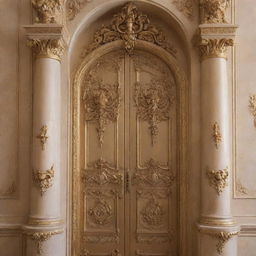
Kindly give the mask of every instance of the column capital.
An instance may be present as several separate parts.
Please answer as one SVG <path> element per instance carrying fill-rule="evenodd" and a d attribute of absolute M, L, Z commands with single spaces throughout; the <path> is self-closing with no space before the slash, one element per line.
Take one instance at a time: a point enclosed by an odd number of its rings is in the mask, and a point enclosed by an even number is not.
<path fill-rule="evenodd" d="M 62 55 L 63 55 L 67 40 L 67 35 L 62 25 L 54 24 L 33 24 L 35 25 L 24 26 L 27 33 L 28 45 L 32 50 L 36 57 L 37 58 L 50 58 L 58 60 L 61 60 Z"/>
<path fill-rule="evenodd" d="M 223 24 L 203 24 L 199 26 L 199 37 L 198 44 L 200 56 L 202 60 L 209 58 L 227 58 L 227 48 L 234 45 L 235 35 L 236 29 L 239 27 L 235 25 Z"/>

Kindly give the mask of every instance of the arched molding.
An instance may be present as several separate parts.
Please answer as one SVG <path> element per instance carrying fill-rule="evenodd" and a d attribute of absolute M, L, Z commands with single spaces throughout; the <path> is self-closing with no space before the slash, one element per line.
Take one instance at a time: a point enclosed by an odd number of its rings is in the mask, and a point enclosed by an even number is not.
<path fill-rule="evenodd" d="M 76 41 L 79 40 L 79 36 L 87 30 L 90 26 L 104 15 L 113 9 L 117 8 L 121 9 L 129 1 L 117 0 L 109 0 L 102 3 L 96 3 L 96 1 L 90 2 L 83 8 L 79 14 L 72 22 L 68 23 L 67 27 L 69 32 L 69 44 L 68 55 L 70 59 L 75 46 Z M 192 47 L 191 40 L 195 30 L 191 26 L 191 22 L 184 20 L 180 19 L 178 11 L 172 5 L 172 9 L 154 1 L 147 2 L 140 0 L 133 1 L 133 3 L 137 5 L 139 10 L 147 14 L 148 9 L 152 13 L 156 13 L 164 19 L 168 25 L 175 33 L 178 36 L 185 46 L 183 50 L 190 62 L 190 50 L 193 46 Z M 194 24 L 195 28 L 199 24 Z"/>
<path fill-rule="evenodd" d="M 177 128 L 178 133 L 177 148 L 177 172 L 179 175 L 179 191 L 178 195 L 179 207 L 178 212 L 179 220 L 179 256 L 187 256 L 188 217 L 187 189 L 188 179 L 188 132 L 189 122 L 188 97 L 189 93 L 188 82 L 185 73 L 179 65 L 176 59 L 169 53 L 160 47 L 146 41 L 136 40 L 135 50 L 141 50 L 149 52 L 161 58 L 170 68 L 174 76 L 177 88 Z M 73 248 L 76 248 L 75 244 L 79 242 L 79 228 L 80 219 L 79 208 L 80 210 L 79 200 L 74 200 L 74 196 L 81 192 L 79 181 L 80 176 L 79 167 L 80 162 L 79 155 L 79 151 L 80 139 L 79 135 L 80 119 L 80 104 L 81 94 L 80 90 L 85 72 L 95 59 L 112 51 L 123 49 L 123 43 L 120 39 L 102 46 L 93 51 L 84 58 L 80 64 L 72 80 L 72 144 L 72 185 L 71 190 L 73 194 L 71 199 L 72 203 L 72 237 L 71 241 Z M 74 250 L 72 255 L 79 255 Z"/>

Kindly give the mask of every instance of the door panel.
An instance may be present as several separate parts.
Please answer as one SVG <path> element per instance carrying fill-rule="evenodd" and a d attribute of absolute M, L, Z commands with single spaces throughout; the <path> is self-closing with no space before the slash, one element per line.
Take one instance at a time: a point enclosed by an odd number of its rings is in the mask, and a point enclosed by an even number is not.
<path fill-rule="evenodd" d="M 80 131 L 82 140 L 80 145 L 82 174 L 81 181 L 84 195 L 80 195 L 81 203 L 81 243 L 83 250 L 83 255 L 115 255 L 119 256 L 150 255 L 176 255 L 178 234 L 177 225 L 176 161 L 176 122 L 175 85 L 172 73 L 164 62 L 154 55 L 140 51 L 136 51 L 130 56 L 123 51 L 116 51 L 103 56 L 97 59 L 86 72 L 82 89 L 81 112 L 81 124 Z"/>

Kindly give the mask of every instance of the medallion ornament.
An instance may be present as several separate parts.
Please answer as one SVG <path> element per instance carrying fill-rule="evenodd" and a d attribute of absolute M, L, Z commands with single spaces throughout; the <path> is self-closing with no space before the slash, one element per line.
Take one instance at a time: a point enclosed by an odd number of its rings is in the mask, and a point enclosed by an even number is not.
<path fill-rule="evenodd" d="M 37 249 L 37 253 L 38 255 L 42 255 L 43 254 L 42 243 L 48 240 L 54 235 L 60 234 L 64 232 L 64 230 L 57 230 L 55 231 L 40 232 L 30 233 L 26 233 L 32 240 L 36 241 Z"/>
<path fill-rule="evenodd" d="M 137 109 L 137 116 L 139 120 L 148 122 L 151 136 L 152 146 L 156 143 L 157 136 L 159 132 L 158 127 L 158 123 L 169 120 L 170 110 L 171 105 L 174 101 L 175 97 L 172 91 L 174 85 L 169 83 L 164 79 L 151 79 L 150 83 L 147 84 L 143 84 L 139 82 L 135 82 L 135 91 L 134 98 Z"/>
<path fill-rule="evenodd" d="M 192 19 L 193 15 L 193 0 L 173 0 L 173 3 L 181 13 L 183 13 L 187 18 Z"/>
<path fill-rule="evenodd" d="M 45 150 L 45 145 L 49 137 L 47 135 L 48 127 L 45 125 L 43 125 L 40 130 L 40 133 L 41 134 L 37 135 L 38 140 L 39 139 L 41 143 L 42 150 Z"/>
<path fill-rule="evenodd" d="M 105 200 L 98 198 L 96 202 L 95 203 L 94 207 L 88 210 L 88 215 L 89 215 L 91 220 L 94 224 L 103 226 L 109 223 L 113 217 L 113 211 L 111 207 Z"/>
<path fill-rule="evenodd" d="M 120 91 L 120 87 L 118 83 L 112 84 L 103 83 L 101 79 L 89 75 L 86 79 L 86 85 L 84 91 L 83 98 L 85 110 L 85 117 L 86 121 L 97 121 L 97 129 L 99 141 L 100 146 L 102 146 L 104 141 L 104 135 L 106 127 L 110 122 L 116 122 L 118 117 L 118 113 L 120 105 L 121 100 Z"/>
<path fill-rule="evenodd" d="M 219 196 L 222 192 L 223 192 L 225 188 L 228 184 L 228 175 L 229 177 L 228 167 L 222 170 L 209 170 L 207 173 L 207 175 L 209 179 L 210 184 L 217 192 Z"/>
<path fill-rule="evenodd" d="M 249 104 L 249 108 L 254 118 L 254 125 L 256 128 L 256 94 L 251 96 L 250 95 Z"/>
<path fill-rule="evenodd" d="M 106 26 L 104 25 L 95 33 L 93 43 L 89 47 L 86 52 L 88 53 L 103 45 L 117 40 L 121 40 L 124 42 L 124 46 L 128 53 L 132 52 L 135 46 L 137 40 L 141 40 L 149 42 L 157 45 L 161 47 L 170 53 L 175 56 L 176 55 L 176 51 L 173 46 L 168 43 L 165 38 L 162 31 L 150 23 L 148 16 L 139 12 L 137 6 L 130 2 L 122 8 L 121 12 L 114 15 L 111 25 Z"/>
<path fill-rule="evenodd" d="M 28 39 L 28 46 L 31 47 L 32 50 L 36 56 L 36 57 L 41 58 L 39 57 L 51 58 L 59 60 L 61 60 L 64 50 L 64 45 L 62 40 L 60 39 L 47 39 L 43 40 L 39 39 Z"/>
<path fill-rule="evenodd" d="M 222 140 L 222 136 L 220 132 L 220 128 L 218 123 L 216 121 L 213 125 L 213 133 L 212 135 L 215 145 L 216 148 L 217 150 L 220 143 Z"/>
<path fill-rule="evenodd" d="M 175 177 L 171 171 L 167 168 L 164 168 L 160 166 L 158 162 L 152 159 L 149 160 L 149 161 L 145 163 L 145 168 L 138 168 L 135 173 L 133 177 L 133 184 L 138 185 L 154 186 L 165 186 L 170 187 L 175 179 Z"/>
<path fill-rule="evenodd" d="M 158 227 L 163 225 L 163 224 L 165 213 L 162 207 L 153 195 L 153 198 L 148 201 L 145 206 L 140 213 L 141 214 L 141 218 L 143 222 L 144 223 L 151 229 L 160 228 Z"/>
<path fill-rule="evenodd" d="M 232 39 L 223 38 L 221 39 L 202 39 L 199 45 L 200 54 L 202 59 L 211 58 L 227 58 L 227 48 L 234 45 L 234 40 Z"/>
<path fill-rule="evenodd" d="M 41 171 L 37 170 L 33 172 L 33 179 L 36 185 L 39 187 L 42 196 L 46 191 L 46 190 L 52 186 L 53 185 L 54 171 L 53 166 L 49 169 L 45 171 Z"/>
<path fill-rule="evenodd" d="M 35 11 L 36 15 L 35 21 L 38 23 L 57 23 L 57 20 L 61 13 L 62 0 L 32 0 L 32 5 Z"/>
<path fill-rule="evenodd" d="M 122 183 L 122 176 L 119 172 L 119 170 L 111 166 L 111 164 L 106 161 L 102 159 L 98 159 L 93 165 L 90 166 L 93 168 L 84 170 L 84 172 L 83 179 L 86 185 L 94 186 L 97 185 L 101 186 L 106 185 L 121 185 Z"/>
<path fill-rule="evenodd" d="M 200 6 L 201 14 L 201 23 L 205 24 L 210 23 L 227 23 L 226 18 L 226 11 L 229 6 L 230 6 L 231 2 L 231 0 L 201 0 Z"/>

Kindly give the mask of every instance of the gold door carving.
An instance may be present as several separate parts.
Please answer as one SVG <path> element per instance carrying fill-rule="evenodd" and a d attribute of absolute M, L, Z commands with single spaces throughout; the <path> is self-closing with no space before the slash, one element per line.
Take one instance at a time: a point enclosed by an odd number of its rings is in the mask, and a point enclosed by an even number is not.
<path fill-rule="evenodd" d="M 177 251 L 177 211 L 176 137 L 176 89 L 174 77 L 168 66 L 159 58 L 146 52 L 134 50 L 131 56 L 125 50 L 111 52 L 96 59 L 87 69 L 83 79 L 81 90 L 80 137 L 80 181 L 79 210 L 82 216 L 78 226 L 79 232 L 80 256 L 96 255 L 124 256 L 147 255 L 175 255 Z"/>

